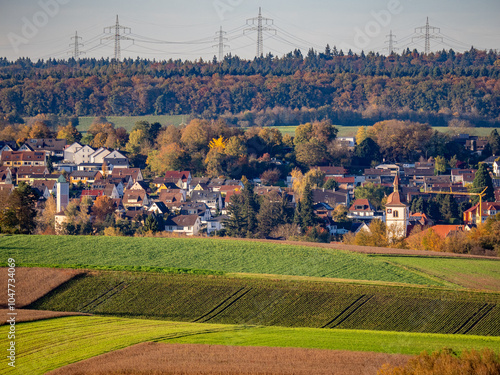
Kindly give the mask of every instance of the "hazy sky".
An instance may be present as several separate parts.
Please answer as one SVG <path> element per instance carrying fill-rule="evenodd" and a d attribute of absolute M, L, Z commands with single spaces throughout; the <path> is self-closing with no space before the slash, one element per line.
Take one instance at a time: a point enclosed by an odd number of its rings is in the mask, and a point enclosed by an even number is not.
<path fill-rule="evenodd" d="M 264 32 L 264 53 L 283 54 L 298 48 L 305 54 L 310 47 L 320 50 L 328 43 L 346 51 L 350 48 L 355 52 L 371 50 L 386 54 L 390 30 L 395 36 L 395 47 L 424 50 L 424 39 L 412 39 L 424 34 L 415 34 L 415 28 L 425 25 L 427 16 L 431 26 L 439 27 L 431 41 L 431 50 L 452 49 L 463 51 L 472 45 L 481 49 L 500 49 L 500 0 L 354 0 L 350 1 L 314 0 L 305 1 L 289 0 L 184 0 L 0 0 L 0 56 L 15 59 L 26 56 L 35 59 L 52 57 L 65 59 L 72 56 L 71 38 L 78 32 L 81 51 L 87 52 L 81 57 L 114 57 L 114 36 L 110 39 L 102 39 L 115 34 L 103 34 L 103 27 L 114 25 L 118 14 L 120 25 L 131 27 L 130 34 L 123 34 L 133 40 L 121 40 L 121 56 L 134 58 L 138 56 L 153 59 L 209 59 L 218 54 L 216 34 L 220 27 L 227 32 L 224 53 L 230 52 L 244 58 L 252 58 L 256 52 L 256 31 L 244 31 L 247 18 L 257 17 L 260 5 L 263 16 L 274 20 L 274 26 L 268 20 L 268 27 L 275 29 Z"/>

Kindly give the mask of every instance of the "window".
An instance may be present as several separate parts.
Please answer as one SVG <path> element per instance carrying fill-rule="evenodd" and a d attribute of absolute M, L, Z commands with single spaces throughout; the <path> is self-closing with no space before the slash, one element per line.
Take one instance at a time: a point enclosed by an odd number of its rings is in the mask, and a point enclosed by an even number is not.
<path fill-rule="evenodd" d="M 393 213 L 393 217 L 398 217 L 398 213 L 399 215 L 398 211 L 394 211 Z"/>
<path fill-rule="evenodd" d="M 391 214 L 392 213 L 392 209 L 387 209 L 387 214 Z"/>

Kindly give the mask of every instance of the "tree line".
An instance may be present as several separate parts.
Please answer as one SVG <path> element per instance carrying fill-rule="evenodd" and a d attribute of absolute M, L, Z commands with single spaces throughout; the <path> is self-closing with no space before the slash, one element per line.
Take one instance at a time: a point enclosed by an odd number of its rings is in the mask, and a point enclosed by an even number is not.
<path fill-rule="evenodd" d="M 226 115 L 237 121 L 249 121 L 251 126 L 255 116 L 261 121 L 273 121 L 272 125 L 295 124 L 307 121 L 330 119 L 333 123 L 345 125 L 371 124 L 384 119 L 395 119 L 428 122 L 434 125 L 445 125 L 452 119 L 460 116 L 476 125 L 494 126 L 498 124 L 500 59 L 497 52 L 472 50 L 458 54 L 451 50 L 426 55 L 408 50 L 399 55 L 384 56 L 376 54 L 343 54 L 327 47 L 324 52 L 309 51 L 305 57 L 297 50 L 280 58 L 269 55 L 251 61 L 228 55 L 222 62 L 210 61 L 153 61 L 141 59 L 119 62 L 101 59 L 31 61 L 23 58 L 13 62 L 0 58 L 0 108 L 3 113 L 30 116 L 45 113 L 71 116 L 189 114 L 210 118 Z M 264 116 L 273 108 L 288 108 L 288 116 Z"/>

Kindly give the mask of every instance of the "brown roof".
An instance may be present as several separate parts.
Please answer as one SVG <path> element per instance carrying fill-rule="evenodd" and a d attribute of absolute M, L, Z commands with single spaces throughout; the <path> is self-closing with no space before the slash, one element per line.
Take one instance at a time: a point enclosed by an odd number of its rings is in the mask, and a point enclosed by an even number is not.
<path fill-rule="evenodd" d="M 370 203 L 368 199 L 356 199 L 353 203 L 349 209 L 349 211 L 362 211 L 369 212 L 374 211 L 374 210 Z M 358 207 L 363 207 L 361 208 L 356 208 Z"/>
<path fill-rule="evenodd" d="M 171 221 L 176 225 L 181 227 L 194 226 L 194 225 L 199 218 L 200 217 L 196 214 L 191 214 L 193 215 L 179 215 L 168 219 L 166 225 L 173 225 L 168 223 Z"/>
<path fill-rule="evenodd" d="M 399 191 L 397 191 L 390 194 L 387 199 L 386 207 L 389 206 L 407 206 L 401 202 L 401 197 Z"/>
<path fill-rule="evenodd" d="M 311 169 L 317 168 L 321 171 L 325 173 L 325 175 L 344 175 L 348 172 L 347 171 L 344 167 L 326 166 L 322 166 L 318 167 L 314 167 Z"/>
<path fill-rule="evenodd" d="M 164 203 L 168 203 L 181 202 L 183 201 L 183 196 L 181 193 L 173 191 L 163 190 L 160 193 L 158 200 Z"/>
<path fill-rule="evenodd" d="M 2 151 L 1 158 L 3 162 L 10 161 L 40 161 L 45 162 L 45 152 L 41 151 Z"/>
<path fill-rule="evenodd" d="M 34 180 L 32 184 L 32 187 L 41 187 L 46 186 L 49 190 L 53 190 L 56 184 L 57 180 Z"/>
<path fill-rule="evenodd" d="M 113 177 L 120 177 L 131 176 L 134 181 L 136 181 L 138 176 L 140 172 L 140 168 L 113 168 L 111 175 Z"/>

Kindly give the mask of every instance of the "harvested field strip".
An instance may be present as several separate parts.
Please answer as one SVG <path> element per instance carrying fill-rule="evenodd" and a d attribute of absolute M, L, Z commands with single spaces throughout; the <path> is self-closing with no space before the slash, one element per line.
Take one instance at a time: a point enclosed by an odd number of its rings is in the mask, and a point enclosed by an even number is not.
<path fill-rule="evenodd" d="M 78 275 L 85 272 L 81 270 L 65 269 L 39 268 L 34 268 L 16 267 L 15 272 L 16 307 L 19 308 L 26 306 L 35 301 L 58 286 Z M 4 267 L 0 267 L 0 285 L 7 286 L 8 274 L 8 268 Z M 7 308 L 7 293 L 0 293 L 0 308 Z"/>
<path fill-rule="evenodd" d="M 120 350 L 105 354 L 52 371 L 47 375 L 75 375 L 84 373 L 96 375 L 113 374 L 148 374 L 161 373 L 174 375 L 189 374 L 218 374 L 222 375 L 237 374 L 259 374 L 330 375 L 335 368 L 335 375 L 375 375 L 378 369 L 385 363 L 389 363 L 394 366 L 405 365 L 409 356 L 395 354 L 337 351 L 313 349 L 283 348 L 235 347 L 218 345 L 173 344 L 143 343 Z"/>
<path fill-rule="evenodd" d="M 35 236 L 14 235 L 2 237 L 0 248 L 0 257 L 6 259 L 11 255 L 21 260 L 29 259 L 31 265 L 86 265 L 96 267 L 134 267 L 138 266 L 164 268 L 168 271 L 173 268 L 203 270 L 215 270 L 223 272 L 273 274 L 299 276 L 309 276 L 428 285 L 447 285 L 445 283 L 415 272 L 409 271 L 379 259 L 370 257 L 364 254 L 336 250 L 329 248 L 280 244 L 268 242 L 205 238 L 136 238 L 93 236 Z"/>
<path fill-rule="evenodd" d="M 296 347 L 324 349 L 364 351 L 387 353 L 418 354 L 424 350 L 436 350 L 447 346 L 459 351 L 472 348 L 477 349 L 487 347 L 500 352 L 500 337 L 483 337 L 467 335 L 443 335 L 326 329 L 268 327 L 241 327 L 233 325 L 219 325 L 202 323 L 186 323 L 107 317 L 87 316 L 89 317 L 69 317 L 17 324 L 15 333 L 21 338 L 18 342 L 16 368 L 13 372 L 5 366 L 0 367 L 0 374 L 24 374 L 37 375 L 85 359 L 147 341 L 174 343 L 194 343 L 245 346 Z M 5 337 L 9 328 L 3 325 L 0 329 L 0 336 Z"/>
<path fill-rule="evenodd" d="M 180 275 L 166 275 L 142 273 L 106 272 L 102 271 L 72 280 L 29 307 L 46 310 L 88 312 L 96 314 L 157 319 L 230 324 L 245 324 L 273 326 L 356 329 L 411 332 L 445 333 L 449 334 L 458 333 L 500 336 L 500 325 L 497 320 L 500 308 L 500 294 L 439 289 L 336 283 L 307 282 Z"/>
<path fill-rule="evenodd" d="M 53 311 L 35 310 L 19 309 L 15 311 L 17 312 L 16 319 L 16 323 L 36 321 L 39 320 L 56 318 L 60 317 L 69 316 L 86 315 L 82 313 L 69 312 Z M 0 320 L 0 325 L 5 325 L 9 315 L 6 314 L 11 311 L 7 309 L 0 309 L 0 316 L 2 316 L 2 320 Z"/>

